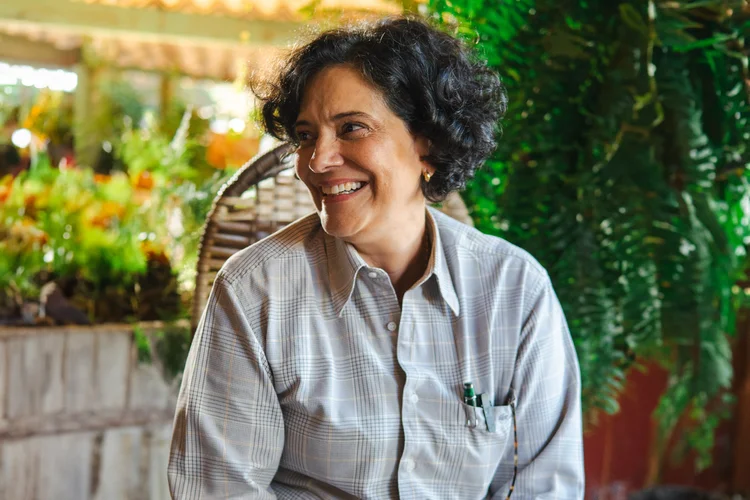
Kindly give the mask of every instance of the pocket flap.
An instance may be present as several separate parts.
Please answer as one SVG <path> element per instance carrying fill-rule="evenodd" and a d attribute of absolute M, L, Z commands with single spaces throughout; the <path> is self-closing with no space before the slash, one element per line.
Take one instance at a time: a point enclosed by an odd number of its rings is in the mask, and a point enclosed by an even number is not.
<path fill-rule="evenodd" d="M 510 405 L 496 406 L 491 406 L 490 426 L 485 417 L 485 413 L 481 407 L 474 407 L 461 402 L 464 411 L 465 419 L 465 426 L 474 427 L 473 422 L 476 422 L 476 427 L 488 431 L 495 433 L 503 434 L 507 433 L 508 427 L 505 423 L 511 421 L 512 417 L 512 411 Z"/>

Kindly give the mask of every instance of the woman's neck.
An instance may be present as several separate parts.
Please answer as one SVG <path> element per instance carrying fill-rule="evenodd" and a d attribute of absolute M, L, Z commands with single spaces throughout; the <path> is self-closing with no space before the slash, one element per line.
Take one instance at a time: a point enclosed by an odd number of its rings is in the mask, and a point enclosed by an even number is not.
<path fill-rule="evenodd" d="M 401 304 L 405 293 L 424 275 L 430 256 L 430 233 L 427 229 L 425 210 L 424 216 L 417 218 L 415 226 L 397 231 L 385 240 L 366 244 L 353 243 L 355 248 L 368 265 L 382 269 L 388 273 L 398 297 L 399 304 Z"/>

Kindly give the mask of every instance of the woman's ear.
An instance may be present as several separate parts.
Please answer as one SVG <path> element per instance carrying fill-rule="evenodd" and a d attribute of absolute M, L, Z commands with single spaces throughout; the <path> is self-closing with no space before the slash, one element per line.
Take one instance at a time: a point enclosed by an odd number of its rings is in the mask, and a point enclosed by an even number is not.
<path fill-rule="evenodd" d="M 416 148 L 418 155 L 423 162 L 427 156 L 429 156 L 431 148 L 431 141 L 425 137 L 421 136 L 416 136 L 415 140 Z"/>

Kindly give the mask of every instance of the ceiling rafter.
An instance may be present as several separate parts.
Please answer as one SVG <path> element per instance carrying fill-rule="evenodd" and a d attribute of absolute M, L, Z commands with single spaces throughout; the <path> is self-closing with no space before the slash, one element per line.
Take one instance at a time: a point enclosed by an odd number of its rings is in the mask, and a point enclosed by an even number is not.
<path fill-rule="evenodd" d="M 231 80 L 246 73 L 263 74 L 273 66 L 273 60 L 295 41 L 308 36 L 322 28 L 357 19 L 364 19 L 401 12 L 403 7 L 398 0 L 313 0 L 240 0 L 38 0 L 0 1 L 0 59 L 40 65 L 71 66 L 82 59 L 108 65 L 114 68 L 138 69 L 218 80 Z M 314 4 L 316 10 L 312 13 L 309 7 Z M 250 70 L 241 70 L 245 64 Z"/>
<path fill-rule="evenodd" d="M 128 8 L 119 6 L 76 2 L 69 0 L 25 0 L 21 2 L 0 2 L 0 23 L 27 23 L 42 27 L 63 31 L 155 41 L 188 41 L 222 45 L 261 45 L 284 46 L 293 41 L 303 25 L 299 22 L 266 20 L 249 20 L 232 17 L 167 11 L 150 8 Z"/>
<path fill-rule="evenodd" d="M 81 60 L 81 50 L 76 48 L 70 49 L 61 49 L 50 43 L 32 40 L 22 36 L 4 34 L 0 33 L 0 60 L 21 64 L 43 64 L 48 66 L 69 67 L 74 65 Z"/>

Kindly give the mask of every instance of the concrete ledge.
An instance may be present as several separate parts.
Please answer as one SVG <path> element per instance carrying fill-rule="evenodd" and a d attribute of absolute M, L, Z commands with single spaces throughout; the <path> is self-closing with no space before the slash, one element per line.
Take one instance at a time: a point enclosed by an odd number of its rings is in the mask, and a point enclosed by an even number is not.
<path fill-rule="evenodd" d="M 109 324 L 105 325 L 25 328 L 19 327 L 0 327 L 0 498 L 34 498 L 39 500 L 65 498 L 92 500 L 116 498 L 129 499 L 168 499 L 166 468 L 178 380 L 167 380 L 161 372 L 158 358 L 153 364 L 139 362 L 133 325 Z M 168 325 L 156 322 L 136 325 L 149 336 Z"/>

